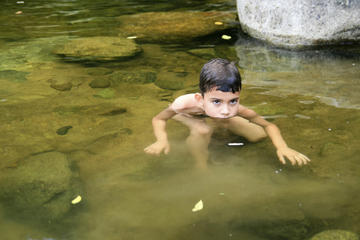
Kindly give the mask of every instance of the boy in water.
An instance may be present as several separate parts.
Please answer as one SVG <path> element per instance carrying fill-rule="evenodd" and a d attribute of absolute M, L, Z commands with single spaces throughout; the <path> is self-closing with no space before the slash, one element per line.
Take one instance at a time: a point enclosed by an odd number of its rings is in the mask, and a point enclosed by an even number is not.
<path fill-rule="evenodd" d="M 279 160 L 284 164 L 286 157 L 293 165 L 297 164 L 300 165 L 307 164 L 310 160 L 304 155 L 288 147 L 281 135 L 280 131 L 276 125 L 269 122 L 264 119 L 255 112 L 239 104 L 239 96 L 241 88 L 241 78 L 238 70 L 234 63 L 232 63 L 227 60 L 217 58 L 210 61 L 204 65 L 201 71 L 199 85 L 201 93 L 187 94 L 179 97 L 167 108 L 154 117 L 152 121 L 156 142 L 145 148 L 144 151 L 149 154 L 159 155 L 163 152 L 167 155 L 171 149 L 167 138 L 167 134 L 165 129 L 167 120 L 171 118 L 181 122 L 189 128 L 190 134 L 186 141 L 190 151 L 196 161 L 197 168 L 206 168 L 208 156 L 208 146 L 213 130 L 211 126 L 206 122 L 206 118 L 212 118 L 217 125 L 227 128 L 235 134 L 245 137 L 249 142 L 255 142 L 269 136 L 276 149 Z"/>

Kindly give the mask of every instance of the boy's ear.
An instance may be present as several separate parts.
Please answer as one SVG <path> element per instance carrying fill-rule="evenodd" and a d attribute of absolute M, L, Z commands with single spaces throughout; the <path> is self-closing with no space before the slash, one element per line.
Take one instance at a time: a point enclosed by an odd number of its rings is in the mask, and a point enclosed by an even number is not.
<path fill-rule="evenodd" d="M 194 96 L 197 101 L 199 102 L 203 100 L 203 98 L 201 94 L 199 93 L 195 93 L 195 96 Z"/>

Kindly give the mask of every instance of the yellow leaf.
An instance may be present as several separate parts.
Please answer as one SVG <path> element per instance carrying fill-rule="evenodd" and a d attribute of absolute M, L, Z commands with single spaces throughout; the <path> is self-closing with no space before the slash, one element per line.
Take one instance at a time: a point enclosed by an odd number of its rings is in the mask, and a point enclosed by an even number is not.
<path fill-rule="evenodd" d="M 222 39 L 226 40 L 230 40 L 231 38 L 231 36 L 227 35 L 222 35 Z"/>
<path fill-rule="evenodd" d="M 74 205 L 79 203 L 80 201 L 81 203 L 82 198 L 79 194 L 78 196 L 70 202 Z"/>
<path fill-rule="evenodd" d="M 203 203 L 201 199 L 199 202 L 197 202 L 192 210 L 192 212 L 194 212 L 199 211 L 203 209 Z"/>

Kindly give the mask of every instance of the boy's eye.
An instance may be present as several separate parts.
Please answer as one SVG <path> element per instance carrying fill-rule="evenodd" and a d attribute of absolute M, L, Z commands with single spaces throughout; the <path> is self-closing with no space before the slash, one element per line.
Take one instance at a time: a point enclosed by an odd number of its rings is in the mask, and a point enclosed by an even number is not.
<path fill-rule="evenodd" d="M 212 103 L 216 105 L 220 104 L 222 102 L 220 100 L 216 99 L 211 101 L 213 102 Z"/>
<path fill-rule="evenodd" d="M 235 104 L 239 101 L 236 99 L 232 99 L 230 102 L 230 104 Z"/>

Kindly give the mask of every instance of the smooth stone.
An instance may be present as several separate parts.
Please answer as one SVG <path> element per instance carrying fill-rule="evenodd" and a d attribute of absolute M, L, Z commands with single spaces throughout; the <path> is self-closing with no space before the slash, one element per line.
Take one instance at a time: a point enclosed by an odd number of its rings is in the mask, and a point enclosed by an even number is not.
<path fill-rule="evenodd" d="M 126 71 L 114 71 L 109 77 L 110 81 L 115 85 L 117 85 L 120 83 L 136 83 L 141 84 L 154 82 L 156 80 L 157 76 L 155 72 L 145 71 L 134 72 Z"/>
<path fill-rule="evenodd" d="M 237 9 L 242 30 L 251 36 L 265 41 L 277 46 L 289 48 L 301 48 L 320 45 L 336 44 L 348 41 L 352 42 L 360 40 L 360 1 L 342 0 L 324 0 L 320 1 L 308 0 L 299 1 L 295 0 L 237 0 Z"/>
<path fill-rule="evenodd" d="M 119 133 L 124 134 L 130 135 L 134 132 L 130 129 L 128 128 L 124 128 L 120 129 Z"/>
<path fill-rule="evenodd" d="M 141 47 L 136 44 L 134 40 L 118 37 L 90 37 L 86 38 L 80 38 L 71 40 L 65 44 L 65 45 L 54 50 L 55 54 L 63 56 L 68 60 L 81 61 L 107 61 L 124 60 L 137 55 L 142 52 Z"/>
<path fill-rule="evenodd" d="M 106 88 L 111 86 L 111 85 L 110 81 L 106 79 L 105 79 L 100 78 L 96 79 L 90 82 L 89 86 L 92 88 Z"/>
<path fill-rule="evenodd" d="M 358 235 L 352 232 L 343 230 L 327 230 L 317 234 L 310 238 L 310 240 L 359 240 L 359 239 Z"/>
<path fill-rule="evenodd" d="M 67 91 L 71 90 L 73 85 L 72 84 L 69 80 L 63 79 L 55 79 L 57 80 L 52 80 L 50 86 L 51 87 L 59 91 Z"/>
<path fill-rule="evenodd" d="M 59 135 L 66 135 L 68 132 L 72 127 L 73 126 L 65 126 L 60 128 L 55 132 Z"/>
<path fill-rule="evenodd" d="M 136 41 L 145 42 L 152 42 L 156 43 L 161 42 L 176 42 L 191 41 L 196 38 L 208 35 L 236 27 L 236 12 L 223 12 L 217 11 L 201 12 L 190 11 L 186 12 L 151 12 L 128 15 L 117 17 L 120 24 L 119 35 L 127 37 L 136 36 Z M 222 25 L 216 25 L 215 22 L 222 22 Z"/>
<path fill-rule="evenodd" d="M 4 79 L 13 82 L 24 82 L 28 79 L 26 77 L 28 74 L 28 72 L 25 72 L 13 70 L 2 70 L 4 71 L 0 71 L 0 79 Z"/>
<path fill-rule="evenodd" d="M 188 73 L 184 71 L 177 72 L 169 71 L 171 70 L 167 70 L 165 71 L 161 71 L 158 75 L 158 77 L 155 82 L 155 85 L 163 89 L 174 90 L 179 90 L 184 88 L 185 86 L 186 78 L 185 78 Z"/>
<path fill-rule="evenodd" d="M 201 58 L 208 60 L 216 57 L 216 53 L 214 49 L 215 48 L 200 48 L 198 49 L 193 49 L 186 51 L 190 54 L 198 57 Z"/>
<path fill-rule="evenodd" d="M 114 109 L 110 111 L 100 114 L 102 116 L 110 116 L 119 115 L 127 112 L 127 109 L 125 108 L 116 108 L 118 109 Z"/>
<path fill-rule="evenodd" d="M 42 220 L 46 222 L 56 220 L 60 220 L 70 211 L 71 207 L 70 203 L 73 197 L 80 193 L 81 190 L 76 179 L 78 174 L 72 170 L 70 161 L 67 159 L 66 155 L 58 152 L 48 152 L 34 155 L 21 161 L 15 168 L 11 168 L 1 171 L 0 178 L 0 200 L 5 206 L 10 216 L 17 218 L 34 220 L 35 219 Z"/>
<path fill-rule="evenodd" d="M 94 95 L 94 97 L 98 97 L 106 99 L 110 99 L 114 97 L 115 95 L 115 91 L 112 89 L 107 88 L 105 89 L 100 91 Z"/>

